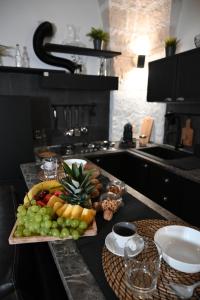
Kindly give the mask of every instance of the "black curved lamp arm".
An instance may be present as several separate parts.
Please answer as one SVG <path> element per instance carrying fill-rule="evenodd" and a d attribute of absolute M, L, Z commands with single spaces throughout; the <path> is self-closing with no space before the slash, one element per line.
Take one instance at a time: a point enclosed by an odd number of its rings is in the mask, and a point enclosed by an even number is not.
<path fill-rule="evenodd" d="M 50 65 L 58 66 L 59 67 L 63 67 L 67 69 L 72 73 L 74 73 L 74 71 L 80 67 L 80 66 L 73 62 L 67 59 L 59 57 L 54 56 L 45 51 L 44 46 L 44 39 L 47 37 L 52 37 L 53 35 L 53 27 L 51 23 L 47 21 L 42 23 L 41 23 L 36 30 L 33 36 L 33 48 L 35 52 L 35 53 L 40 60 Z"/>

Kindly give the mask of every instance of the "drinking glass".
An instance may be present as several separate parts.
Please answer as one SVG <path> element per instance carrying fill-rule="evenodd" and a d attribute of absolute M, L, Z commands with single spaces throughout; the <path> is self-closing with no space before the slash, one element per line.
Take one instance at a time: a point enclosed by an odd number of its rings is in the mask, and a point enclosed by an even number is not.
<path fill-rule="evenodd" d="M 159 247 L 155 243 L 151 238 L 143 237 L 144 244 L 142 250 L 139 254 L 135 254 L 135 250 L 132 246 L 132 241 L 130 238 L 125 245 L 124 251 L 125 271 L 125 280 L 126 284 L 131 290 L 135 294 L 139 297 L 143 299 L 149 297 L 151 293 L 155 290 L 157 285 L 157 281 L 159 273 L 161 261 L 161 251 Z"/>
<path fill-rule="evenodd" d="M 43 165 L 44 177 L 47 179 L 53 179 L 57 177 L 57 164 L 58 166 L 57 158 L 55 157 L 51 157 L 47 158 L 44 158 L 43 161 Z"/>

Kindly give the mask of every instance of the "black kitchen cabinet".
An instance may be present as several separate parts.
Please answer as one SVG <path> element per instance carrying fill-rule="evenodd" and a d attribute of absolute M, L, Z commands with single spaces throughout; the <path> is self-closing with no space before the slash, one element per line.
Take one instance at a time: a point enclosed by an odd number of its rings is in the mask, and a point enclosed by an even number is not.
<path fill-rule="evenodd" d="M 181 190 L 179 190 L 179 193 L 177 191 L 177 195 L 178 194 L 180 193 L 183 196 L 178 198 L 179 204 L 179 209 L 181 218 L 194 225 L 200 227 L 199 203 L 199 201 L 200 184 L 184 178 L 182 178 L 181 181 L 181 187 L 180 185 Z"/>
<path fill-rule="evenodd" d="M 198 206 L 199 205 L 197 195 L 199 194 L 200 184 L 196 183 L 165 169 L 162 167 L 141 157 L 125 152 L 121 153 L 109 154 L 98 155 L 100 156 L 86 157 L 90 160 L 113 175 L 152 200 L 184 220 L 196 226 L 200 226 L 200 222 Z"/>
<path fill-rule="evenodd" d="M 126 153 L 116 153 L 112 154 L 108 154 L 104 155 L 104 154 L 92 157 L 92 156 L 86 157 L 91 161 L 95 163 L 95 164 L 99 166 L 106 171 L 113 175 L 119 179 L 123 181 L 125 181 L 126 177 L 126 170 L 127 164 Z"/>
<path fill-rule="evenodd" d="M 152 102 L 172 102 L 175 96 L 175 89 L 176 71 L 176 67 L 177 61 L 176 56 L 171 56 L 171 57 L 158 60 L 149 63 L 149 75 L 148 80 L 147 97 L 147 101 Z"/>
<path fill-rule="evenodd" d="M 181 182 L 180 177 L 170 172 L 169 172 L 162 168 L 154 164 L 152 164 L 150 169 L 149 184 L 150 188 L 149 195 L 150 198 L 157 203 L 175 214 L 179 215 L 179 199 L 183 197 L 181 190 Z"/>
<path fill-rule="evenodd" d="M 200 79 L 200 70 L 199 66 L 200 62 L 200 49 L 194 49 L 196 50 L 186 52 L 179 55 L 178 56 L 178 70 L 177 74 L 176 93 L 176 99 L 178 99 L 181 101 L 186 102 L 184 101 L 191 102 L 200 102 L 200 87 L 199 83 Z"/>
<path fill-rule="evenodd" d="M 149 72 L 147 94 L 147 101 L 152 102 L 174 102 L 178 103 L 193 102 L 197 103 L 200 99 L 200 85 L 199 87 L 200 71 L 199 67 L 200 59 L 200 49 L 196 48 L 176 55 L 153 61 L 149 63 Z"/>

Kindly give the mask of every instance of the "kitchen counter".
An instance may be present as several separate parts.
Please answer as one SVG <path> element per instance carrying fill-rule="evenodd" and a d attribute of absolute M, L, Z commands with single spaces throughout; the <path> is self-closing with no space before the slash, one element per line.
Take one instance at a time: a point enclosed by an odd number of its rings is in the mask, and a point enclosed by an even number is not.
<path fill-rule="evenodd" d="M 49 245 L 60 275 L 62 281 L 69 299 L 70 300 L 76 300 L 80 299 L 85 300 L 102 300 L 106 299 L 109 300 L 113 299 L 113 300 L 117 299 L 113 292 L 107 284 L 104 277 L 102 266 L 97 266 L 98 276 L 94 276 L 87 265 L 80 252 L 81 242 L 83 247 L 83 248 L 89 244 L 101 242 L 101 246 L 103 246 L 105 237 L 100 230 L 96 237 L 86 238 L 81 238 L 80 241 L 76 242 L 72 240 L 49 242 Z M 133 217 L 129 217 L 130 221 L 135 219 L 148 218 L 164 218 L 170 220 L 176 220 L 181 222 L 182 220 L 177 217 L 138 192 L 127 185 L 127 188 L 129 205 L 133 205 L 129 202 L 133 200 L 133 204 L 137 209 L 137 214 L 135 212 Z M 30 188 L 39 181 L 37 175 L 40 169 L 40 165 L 36 163 L 30 163 L 26 164 L 22 164 L 21 169 L 28 188 Z M 102 169 L 102 174 L 112 180 L 116 178 L 103 170 Z M 115 222 L 120 220 L 120 210 L 116 214 Z M 107 228 L 108 232 L 110 231 L 109 223 L 103 225 Z M 102 277 L 102 282 L 105 281 L 103 287 L 101 284 L 101 279 Z M 101 253 L 98 253 L 100 259 Z M 94 253 L 94 257 L 98 254 Z"/>
<path fill-rule="evenodd" d="M 127 150 L 128 152 L 133 154 L 138 157 L 143 158 L 146 160 L 154 163 L 173 173 L 188 179 L 195 182 L 200 183 L 200 168 L 198 169 L 185 170 L 171 165 L 172 160 L 168 161 L 164 159 L 157 158 L 157 159 L 153 157 L 153 155 L 144 154 L 144 152 L 140 152 L 138 149 L 140 148 L 135 148 L 137 149 L 131 149 Z M 152 144 L 148 145 L 151 146 L 152 146 Z"/>
<path fill-rule="evenodd" d="M 173 160 L 168 161 L 164 159 L 159 158 L 144 152 L 140 151 L 139 143 L 137 140 L 135 148 L 127 148 L 129 149 L 124 148 L 124 149 L 119 147 L 119 142 L 115 142 L 115 148 L 113 148 L 106 150 L 101 150 L 96 152 L 81 154 L 76 154 L 72 156 L 82 157 L 86 156 L 89 157 L 111 153 L 124 152 L 128 152 L 135 155 L 136 156 L 144 159 L 147 161 L 152 162 L 157 165 L 173 173 L 178 175 L 195 182 L 200 184 L 200 168 L 188 170 L 186 170 L 176 167 L 172 165 L 171 164 Z M 162 146 L 162 144 L 150 143 L 148 143 L 146 148 L 149 147 L 158 146 Z M 60 145 L 55 145 L 57 146 L 50 146 L 46 148 L 51 151 L 53 148 L 53 151 L 60 147 Z M 174 149 L 174 146 L 164 145 L 172 149 Z M 36 155 L 36 160 L 39 164 L 40 161 Z M 39 148 L 35 148 L 35 151 L 37 151 L 41 148 L 37 147 Z M 65 157 L 70 158 L 70 154 Z M 146 147 L 144 147 L 140 149 L 144 149 Z M 59 149 L 58 152 L 59 154 Z"/>

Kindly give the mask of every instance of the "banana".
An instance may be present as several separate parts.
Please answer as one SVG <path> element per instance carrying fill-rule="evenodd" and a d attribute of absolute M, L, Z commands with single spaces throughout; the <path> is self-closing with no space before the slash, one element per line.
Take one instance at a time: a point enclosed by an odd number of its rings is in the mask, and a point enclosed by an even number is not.
<path fill-rule="evenodd" d="M 29 191 L 24 198 L 24 204 L 25 204 L 29 203 L 38 192 L 42 190 L 49 190 L 50 192 L 54 189 L 61 189 L 62 187 L 60 183 L 58 181 L 54 180 L 51 180 L 47 181 L 41 182 L 33 186 Z"/>

